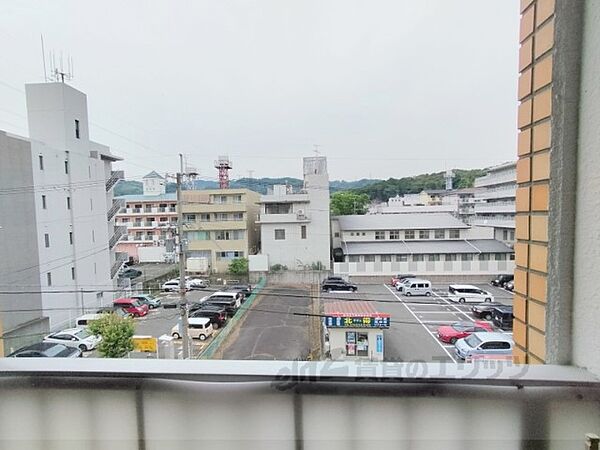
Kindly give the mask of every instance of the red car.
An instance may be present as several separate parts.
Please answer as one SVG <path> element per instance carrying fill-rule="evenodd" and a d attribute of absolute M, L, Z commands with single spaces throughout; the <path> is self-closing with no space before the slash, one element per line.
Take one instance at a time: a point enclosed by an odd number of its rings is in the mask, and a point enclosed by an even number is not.
<path fill-rule="evenodd" d="M 131 314 L 136 317 L 141 317 L 147 315 L 149 309 L 147 304 L 143 304 L 140 300 L 131 298 L 119 298 L 114 301 L 113 304 L 116 308 L 117 307 L 124 309 L 127 313 Z"/>
<path fill-rule="evenodd" d="M 398 275 L 392 277 L 390 281 L 390 285 L 393 287 L 395 287 L 397 283 L 405 279 L 412 278 L 416 278 L 416 275 L 398 274 Z"/>
<path fill-rule="evenodd" d="M 454 344 L 458 340 L 466 337 L 475 332 L 490 332 L 494 330 L 489 323 L 481 321 L 475 321 L 474 323 L 468 322 L 457 322 L 447 326 L 440 326 L 437 331 L 439 339 L 443 342 Z"/>

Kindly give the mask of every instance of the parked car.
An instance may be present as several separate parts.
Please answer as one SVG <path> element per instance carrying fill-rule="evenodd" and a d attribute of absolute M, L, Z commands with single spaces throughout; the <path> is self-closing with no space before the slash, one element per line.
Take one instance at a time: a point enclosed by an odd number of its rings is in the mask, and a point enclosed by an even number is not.
<path fill-rule="evenodd" d="M 492 320 L 492 314 L 495 307 L 500 306 L 504 306 L 504 304 L 497 302 L 485 302 L 471 307 L 471 311 L 474 317 L 480 319 L 484 319 L 489 321 Z"/>
<path fill-rule="evenodd" d="M 103 316 L 102 315 L 100 312 L 93 314 L 85 314 L 79 317 L 75 320 L 75 324 L 77 328 L 85 327 L 89 326 L 90 323 L 101 318 Z"/>
<path fill-rule="evenodd" d="M 210 298 L 206 300 L 205 304 L 210 305 L 217 306 L 221 308 L 224 308 L 228 316 L 233 317 L 237 311 L 239 307 L 239 301 L 231 298 L 215 297 L 214 298 Z"/>
<path fill-rule="evenodd" d="M 479 321 L 473 322 L 457 322 L 447 326 L 440 326 L 437 331 L 438 338 L 443 342 L 454 344 L 459 339 L 464 338 L 475 332 L 491 332 L 493 329 L 491 325 L 485 322 Z"/>
<path fill-rule="evenodd" d="M 323 284 L 329 281 L 336 282 L 345 281 L 343 277 L 339 276 L 327 276 L 326 278 L 322 280 L 321 284 Z"/>
<path fill-rule="evenodd" d="M 408 274 L 397 274 L 391 278 L 390 283 L 391 286 L 395 287 L 397 283 L 401 282 L 406 279 L 409 278 L 416 278 L 416 275 Z"/>
<path fill-rule="evenodd" d="M 124 309 L 126 312 L 131 314 L 135 317 L 141 317 L 147 315 L 149 309 L 147 305 L 136 299 L 130 298 L 120 298 L 113 301 L 113 306 Z"/>
<path fill-rule="evenodd" d="M 507 290 L 512 292 L 514 289 L 514 280 L 510 280 L 504 284 L 504 288 Z"/>
<path fill-rule="evenodd" d="M 249 297 L 252 293 L 252 286 L 249 284 L 235 284 L 237 285 L 228 286 L 227 289 L 229 291 L 235 291 L 239 292 L 243 294 L 245 298 Z"/>
<path fill-rule="evenodd" d="M 325 281 L 321 286 L 322 291 L 332 292 L 333 291 L 347 291 L 356 292 L 358 288 L 357 289 L 357 285 L 344 281 L 332 280 L 334 281 Z"/>
<path fill-rule="evenodd" d="M 395 287 L 397 291 L 402 292 L 404 288 L 404 285 L 411 282 L 413 280 L 418 279 L 416 278 L 410 277 L 412 278 L 404 278 L 399 281 L 395 284 Z"/>
<path fill-rule="evenodd" d="M 501 306 L 495 307 L 492 313 L 493 319 L 493 324 L 499 328 L 506 330 L 512 330 L 513 326 L 513 318 L 514 320 L 513 311 L 513 307 L 509 305 L 505 305 Z"/>
<path fill-rule="evenodd" d="M 209 318 L 203 317 L 199 317 L 195 318 L 188 318 L 188 333 L 191 338 L 197 338 L 203 341 L 212 335 L 213 331 L 213 328 Z M 176 324 L 171 331 L 171 336 L 177 339 L 181 338 L 181 334 L 179 324 Z"/>
<path fill-rule="evenodd" d="M 402 293 L 407 296 L 421 296 L 423 295 L 428 296 L 432 296 L 431 281 L 422 279 L 411 278 L 400 284 Z"/>
<path fill-rule="evenodd" d="M 209 283 L 205 280 L 197 278 L 195 278 L 193 279 L 186 280 L 186 285 L 190 290 L 203 289 L 207 288 Z"/>
<path fill-rule="evenodd" d="M 227 316 L 226 310 L 216 305 L 205 305 L 190 312 L 189 317 L 191 318 L 204 317 L 209 318 L 212 325 L 215 330 L 225 325 Z"/>
<path fill-rule="evenodd" d="M 119 277 L 124 278 L 129 278 L 131 279 L 136 278 L 142 276 L 142 272 L 140 270 L 129 267 L 129 268 L 123 270 L 119 275 Z"/>
<path fill-rule="evenodd" d="M 78 348 L 83 352 L 95 349 L 102 340 L 101 336 L 94 335 L 89 332 L 87 328 L 73 328 L 69 329 L 66 329 L 62 331 L 50 334 L 44 337 L 43 342 L 47 342 L 65 345 L 65 346 L 70 347 Z"/>
<path fill-rule="evenodd" d="M 172 292 L 179 291 L 180 287 L 180 284 L 178 279 L 172 279 L 162 284 L 161 289 L 166 292 Z M 186 283 L 186 290 L 189 288 L 187 282 Z"/>
<path fill-rule="evenodd" d="M 111 306 L 113 307 L 103 307 L 97 310 L 96 313 L 99 314 L 107 314 L 111 313 L 115 314 L 120 317 L 123 318 L 133 317 L 133 315 L 125 311 L 123 308 L 119 307 Z"/>
<path fill-rule="evenodd" d="M 138 300 L 142 303 L 148 305 L 149 309 L 154 309 L 160 307 L 162 303 L 161 299 L 151 296 L 153 295 L 147 294 L 139 294 L 135 295 L 132 295 L 130 298 Z"/>
<path fill-rule="evenodd" d="M 243 294 L 239 292 L 235 291 L 218 291 L 204 298 L 200 301 L 208 301 L 215 300 L 219 299 L 234 300 L 236 308 L 240 308 L 243 297 Z"/>
<path fill-rule="evenodd" d="M 471 285 L 449 285 L 449 299 L 453 301 L 461 303 L 470 302 L 492 302 L 494 298 L 492 294 L 475 286 Z"/>
<path fill-rule="evenodd" d="M 23 347 L 8 355 L 8 357 L 52 357 L 67 358 L 82 357 L 82 351 L 78 348 L 68 347 L 64 345 L 51 342 L 41 342 L 29 346 Z"/>
<path fill-rule="evenodd" d="M 455 344 L 455 353 L 458 358 L 462 360 L 473 358 L 476 355 L 511 355 L 514 343 L 511 337 L 507 334 L 495 332 L 476 332 L 465 338 L 459 339 Z"/>
<path fill-rule="evenodd" d="M 514 280 L 514 275 L 510 274 L 501 274 L 503 275 L 499 275 L 490 282 L 494 286 L 502 287 L 508 282 Z"/>

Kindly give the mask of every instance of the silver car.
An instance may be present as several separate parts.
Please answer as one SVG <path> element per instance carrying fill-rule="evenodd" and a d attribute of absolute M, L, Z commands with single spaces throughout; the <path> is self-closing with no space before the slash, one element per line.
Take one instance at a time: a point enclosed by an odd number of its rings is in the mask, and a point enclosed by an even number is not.
<path fill-rule="evenodd" d="M 467 360 L 477 355 L 496 355 L 501 356 L 512 355 L 512 352 L 514 344 L 512 338 L 507 334 L 495 332 L 476 332 L 465 338 L 459 339 L 455 344 L 455 353 L 458 358 L 462 360 Z"/>

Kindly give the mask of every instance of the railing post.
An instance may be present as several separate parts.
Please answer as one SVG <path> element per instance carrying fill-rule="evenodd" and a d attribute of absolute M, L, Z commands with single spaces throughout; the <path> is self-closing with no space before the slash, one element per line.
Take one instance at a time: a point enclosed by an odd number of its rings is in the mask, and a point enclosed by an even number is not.
<path fill-rule="evenodd" d="M 586 437 L 586 445 L 585 449 L 588 450 L 599 450 L 600 441 L 600 437 L 597 435 L 593 433 L 587 433 L 585 437 Z"/>

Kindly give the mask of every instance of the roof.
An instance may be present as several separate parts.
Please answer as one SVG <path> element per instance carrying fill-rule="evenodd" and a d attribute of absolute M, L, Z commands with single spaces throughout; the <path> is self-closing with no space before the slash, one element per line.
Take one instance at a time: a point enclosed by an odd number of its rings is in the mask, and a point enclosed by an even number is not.
<path fill-rule="evenodd" d="M 341 230 L 379 230 L 402 229 L 437 229 L 444 228 L 465 229 L 470 227 L 448 213 L 430 213 L 426 214 L 418 213 L 406 213 L 404 214 L 392 214 L 380 215 L 376 214 L 366 215 L 356 215 L 336 216 Z"/>
<path fill-rule="evenodd" d="M 394 241 L 370 242 L 346 242 L 341 245 L 345 255 L 386 254 L 421 254 L 454 253 L 512 253 L 515 251 L 502 242 L 494 239 L 482 239 L 478 240 L 462 240 L 418 241 Z"/>
<path fill-rule="evenodd" d="M 188 323 L 191 324 L 195 324 L 204 325 L 211 321 L 210 320 L 209 318 L 201 317 L 192 317 L 188 319 Z"/>
<path fill-rule="evenodd" d="M 162 179 L 164 180 L 165 178 L 163 177 L 155 171 L 151 171 L 151 172 L 144 176 L 143 179 L 153 178 Z"/>
<path fill-rule="evenodd" d="M 512 342 L 513 340 L 510 335 L 506 334 L 507 333 L 493 332 L 474 332 L 476 333 L 472 333 L 478 337 L 478 338 L 484 342 L 491 341 L 499 340 L 504 341 L 508 341 Z"/>
<path fill-rule="evenodd" d="M 361 301 L 339 301 L 335 302 L 327 303 L 324 306 L 324 311 L 327 316 L 350 317 L 390 317 L 390 315 L 386 313 L 382 313 L 378 312 L 373 305 L 373 302 Z"/>
<path fill-rule="evenodd" d="M 114 197 L 116 199 L 123 199 L 127 202 L 140 201 L 140 202 L 149 201 L 155 202 L 156 201 L 176 201 L 176 193 L 166 193 L 168 194 L 148 195 L 125 195 Z"/>
<path fill-rule="evenodd" d="M 452 284 L 448 286 L 451 287 L 455 289 L 481 289 L 478 287 L 473 285 L 463 284 Z"/>

